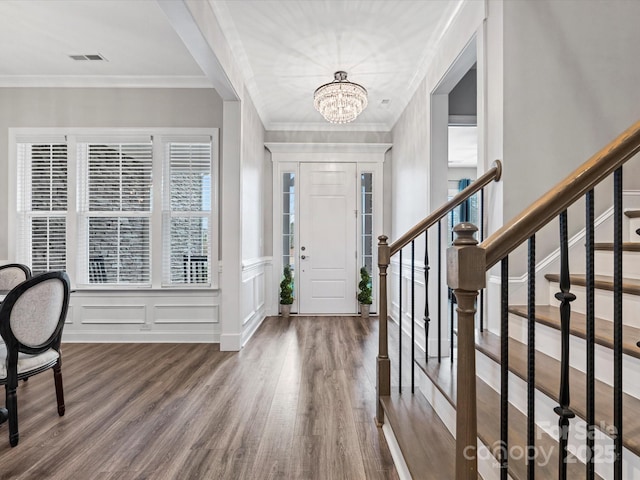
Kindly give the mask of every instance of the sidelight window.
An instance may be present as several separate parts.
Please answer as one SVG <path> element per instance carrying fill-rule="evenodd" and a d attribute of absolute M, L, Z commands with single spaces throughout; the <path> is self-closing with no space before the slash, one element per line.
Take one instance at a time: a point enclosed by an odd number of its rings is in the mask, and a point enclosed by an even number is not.
<path fill-rule="evenodd" d="M 295 270 L 295 180 L 295 173 L 287 172 L 282 175 L 282 210 L 283 214 L 282 221 L 282 263 L 283 267 L 289 265 L 293 273 Z"/>

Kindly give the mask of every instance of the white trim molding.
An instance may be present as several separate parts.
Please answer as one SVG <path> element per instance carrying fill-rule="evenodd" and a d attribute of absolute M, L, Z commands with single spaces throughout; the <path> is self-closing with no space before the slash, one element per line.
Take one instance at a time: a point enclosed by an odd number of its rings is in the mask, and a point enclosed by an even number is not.
<path fill-rule="evenodd" d="M 320 153 L 324 154 L 331 153 L 347 154 L 351 153 L 378 154 L 384 154 L 394 145 L 390 143 L 306 143 L 280 142 L 266 142 L 265 147 L 272 153 Z M 331 158 L 331 162 L 350 162 L 354 160 L 339 157 Z M 319 161 L 313 158 L 301 159 L 298 161 Z M 384 155 L 380 161 L 384 162 Z M 274 162 L 278 159 L 271 158 Z M 369 159 L 366 161 L 373 161 Z"/>

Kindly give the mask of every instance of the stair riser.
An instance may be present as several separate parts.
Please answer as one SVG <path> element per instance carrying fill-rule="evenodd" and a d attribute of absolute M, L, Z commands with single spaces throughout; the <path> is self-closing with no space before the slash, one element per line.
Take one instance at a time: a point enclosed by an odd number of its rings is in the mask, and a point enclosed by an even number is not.
<path fill-rule="evenodd" d="M 640 252 L 631 252 L 627 251 L 623 253 L 623 276 L 629 278 L 640 279 Z M 609 251 L 595 251 L 595 274 L 612 276 L 614 271 L 613 264 L 613 252 Z"/>
<path fill-rule="evenodd" d="M 629 222 L 629 238 L 628 240 L 632 242 L 640 242 L 640 236 L 636 232 L 640 227 L 640 218 L 632 218 Z"/>
<path fill-rule="evenodd" d="M 536 350 L 557 359 L 561 359 L 561 338 L 560 331 L 537 322 L 536 327 Z M 627 355 L 623 355 L 623 390 L 630 395 L 640 399 L 640 359 Z M 601 345 L 595 345 L 595 374 L 597 379 L 613 387 L 613 351 Z M 570 366 L 586 373 L 586 341 L 582 338 L 570 335 Z M 509 336 L 524 344 L 528 344 L 527 337 L 527 319 L 511 313 L 509 325 L 510 329 Z"/>
<path fill-rule="evenodd" d="M 558 438 L 558 418 L 553 409 L 557 406 L 557 402 L 540 392 L 536 390 L 535 401 L 535 409 L 536 425 L 554 438 Z M 613 448 L 613 440 L 598 430 L 595 437 L 596 453 L 596 473 L 605 480 L 613 479 L 613 464 L 609 462 L 611 452 Z M 500 392 L 500 366 L 478 351 L 476 358 L 477 364 L 478 376 L 491 386 L 495 391 Z M 576 417 L 570 421 L 569 450 L 584 463 L 586 424 L 582 419 Z M 523 413 L 527 411 L 527 383 L 512 373 L 509 377 L 509 401 Z M 623 461 L 623 468 L 625 472 L 640 472 L 640 458 L 628 450 L 624 448 Z M 547 452 L 541 452 L 542 456 Z"/>
<path fill-rule="evenodd" d="M 627 294 L 623 294 L 623 323 L 640 329 L 640 315 L 636 312 L 640 312 L 640 296 Z M 595 316 L 602 319 L 609 320 L 613 320 L 613 296 L 611 291 L 605 290 L 595 289 Z M 585 287 L 579 286 L 571 286 L 570 291 L 576 295 L 576 300 L 570 303 L 572 311 L 582 313 L 586 313 L 585 301 L 586 297 Z M 553 296 L 560 291 L 558 283 L 550 282 L 548 296 L 550 305 L 559 306 L 560 302 Z"/>

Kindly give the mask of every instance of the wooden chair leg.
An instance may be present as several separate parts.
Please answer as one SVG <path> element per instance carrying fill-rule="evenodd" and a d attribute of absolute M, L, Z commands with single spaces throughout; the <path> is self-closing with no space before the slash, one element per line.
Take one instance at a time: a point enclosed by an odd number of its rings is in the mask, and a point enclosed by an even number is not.
<path fill-rule="evenodd" d="M 61 368 L 61 359 L 59 358 L 56 364 L 53 368 L 57 402 L 59 416 L 63 416 L 65 413 L 64 395 Z"/>
<path fill-rule="evenodd" d="M 17 406 L 17 401 L 16 386 L 5 385 L 6 393 L 6 404 L 8 412 L 9 434 L 9 439 L 11 447 L 17 446 L 19 440 Z"/>

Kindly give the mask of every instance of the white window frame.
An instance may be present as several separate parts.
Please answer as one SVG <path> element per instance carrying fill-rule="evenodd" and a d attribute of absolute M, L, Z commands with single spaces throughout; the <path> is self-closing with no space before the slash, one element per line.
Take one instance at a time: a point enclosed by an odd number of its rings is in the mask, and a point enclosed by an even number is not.
<path fill-rule="evenodd" d="M 59 217 L 65 218 L 65 240 L 67 235 L 68 204 L 64 210 L 34 210 L 32 205 L 33 193 L 33 186 L 32 182 L 26 182 L 25 177 L 33 175 L 33 155 L 22 154 L 16 148 L 16 162 L 24 157 L 25 162 L 29 159 L 30 163 L 22 165 L 23 169 L 23 173 L 15 184 L 23 195 L 21 204 L 16 203 L 16 212 L 18 221 L 21 226 L 17 232 L 20 242 L 24 241 L 23 234 L 30 238 L 33 236 L 33 221 L 36 219 L 49 219 Z M 67 151 L 65 156 L 67 173 L 68 173 L 68 147 L 65 136 L 55 138 L 43 138 L 41 142 L 22 142 L 23 145 L 64 145 Z M 28 251 L 24 251 L 25 258 L 25 262 L 31 266 L 33 264 L 32 249 Z M 67 198 L 64 199 L 68 202 L 68 183 L 67 186 Z"/>
<path fill-rule="evenodd" d="M 89 248 L 91 242 L 89 236 L 78 229 L 77 242 L 75 250 L 78 267 L 76 271 L 76 285 L 80 288 L 108 287 L 121 288 L 148 288 L 152 286 L 151 278 L 151 271 L 153 267 L 152 251 L 153 245 L 151 234 L 154 219 L 153 204 L 153 191 L 149 192 L 149 210 L 90 210 L 90 203 L 91 194 L 89 180 L 89 153 L 88 146 L 93 145 L 105 145 L 115 147 L 121 147 L 125 145 L 148 145 L 151 159 L 151 174 L 153 179 L 153 172 L 158 166 L 154 165 L 153 146 L 152 138 L 148 136 L 127 136 L 110 138 L 101 136 L 93 137 L 89 136 L 85 137 L 79 136 L 75 138 L 77 144 L 76 155 L 77 166 L 74 172 L 79 173 L 77 180 L 78 185 L 76 198 L 79 200 L 75 218 L 76 227 L 81 226 L 88 233 L 91 219 L 102 219 L 106 218 L 118 221 L 124 218 L 140 218 L 147 219 L 149 226 L 149 273 L 148 280 L 140 283 L 90 283 Z M 118 180 L 122 182 L 122 177 L 118 175 Z M 118 247 L 117 256 L 121 253 Z M 117 240 L 121 240 L 120 235 Z"/>
<path fill-rule="evenodd" d="M 151 286 L 140 287 L 132 285 L 109 285 L 107 289 L 128 290 L 166 290 L 170 289 L 215 290 L 219 289 L 219 225 L 220 221 L 219 198 L 220 173 L 219 164 L 219 129 L 214 128 L 17 128 L 10 128 L 8 134 L 9 163 L 8 214 L 8 254 L 11 259 L 17 258 L 20 226 L 17 199 L 18 160 L 17 143 L 50 143 L 52 138 L 66 137 L 68 157 L 67 248 L 67 270 L 71 276 L 72 288 L 82 290 L 104 290 L 106 286 L 94 285 L 79 285 L 76 281 L 79 277 L 77 256 L 78 248 L 78 201 L 81 194 L 78 190 L 79 170 L 77 142 L 115 140 L 125 143 L 128 139 L 144 137 L 153 139 L 153 181 L 151 227 Z M 212 174 L 211 197 L 210 245 L 210 284 L 163 285 L 162 280 L 163 250 L 162 231 L 163 209 L 162 197 L 164 158 L 164 146 L 167 141 L 188 141 L 205 136 L 211 138 L 211 170 Z"/>
<path fill-rule="evenodd" d="M 158 140 L 162 147 L 163 166 L 162 171 L 164 176 L 163 180 L 162 197 L 163 232 L 169 227 L 166 223 L 170 223 L 173 218 L 208 218 L 209 230 L 208 234 L 210 239 L 209 249 L 213 248 L 211 242 L 213 231 L 212 226 L 216 217 L 217 209 L 214 205 L 213 199 L 219 178 L 217 167 L 214 171 L 213 152 L 214 146 L 209 136 L 186 136 L 164 136 Z M 170 205 L 171 201 L 170 169 L 171 169 L 170 145 L 183 143 L 190 144 L 199 144 L 211 142 L 212 155 L 211 170 L 211 198 L 209 199 L 210 209 L 208 213 L 204 210 L 172 210 Z M 162 287 L 185 288 L 199 288 L 205 286 L 210 286 L 213 281 L 213 270 L 217 270 L 212 259 L 213 252 L 210 251 L 208 265 L 209 282 L 203 283 L 171 283 L 170 244 L 162 234 L 163 248 L 162 273 Z"/>

